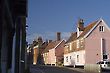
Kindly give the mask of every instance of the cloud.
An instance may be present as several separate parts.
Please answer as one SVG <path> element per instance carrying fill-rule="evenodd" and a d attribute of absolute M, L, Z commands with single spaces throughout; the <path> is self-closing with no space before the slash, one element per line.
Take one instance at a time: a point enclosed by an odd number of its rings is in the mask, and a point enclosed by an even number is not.
<path fill-rule="evenodd" d="M 27 35 L 27 41 L 30 43 L 32 43 L 33 40 L 36 40 L 40 35 L 42 37 L 45 42 L 46 39 L 51 40 L 56 40 L 56 33 L 58 32 L 45 32 L 43 33 L 34 33 L 30 35 Z M 70 34 L 70 32 L 61 32 L 61 38 L 67 40 L 69 38 Z"/>
<path fill-rule="evenodd" d="M 28 34 L 26 38 L 27 42 L 32 43 L 33 41 L 34 40 L 38 37 L 36 36 L 41 36 L 43 35 L 36 33 L 32 33 L 34 34 Z"/>

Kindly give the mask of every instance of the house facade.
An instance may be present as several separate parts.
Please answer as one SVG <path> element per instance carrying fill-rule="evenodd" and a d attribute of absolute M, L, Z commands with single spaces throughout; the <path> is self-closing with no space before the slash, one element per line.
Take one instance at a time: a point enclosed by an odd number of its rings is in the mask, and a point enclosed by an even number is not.
<path fill-rule="evenodd" d="M 65 41 L 63 40 L 57 39 L 56 41 L 52 41 L 48 44 L 43 53 L 44 64 L 47 65 L 57 65 L 58 63 L 62 63 L 63 62 L 64 48 Z M 57 33 L 58 37 L 59 37 L 59 36 Z"/>
<path fill-rule="evenodd" d="M 33 42 L 32 47 L 32 52 L 33 60 L 32 60 L 34 65 L 39 64 L 43 64 L 44 63 L 42 53 L 47 45 L 48 45 L 48 42 L 46 41 L 43 42 L 42 37 L 38 37 L 36 41 Z"/>
<path fill-rule="evenodd" d="M 78 21 L 77 31 L 74 33 L 72 33 L 70 37 L 67 41 L 65 45 L 64 54 L 64 66 L 74 66 L 79 65 L 92 64 L 96 64 L 96 62 L 103 60 L 110 60 L 110 50 L 109 46 L 110 48 L 109 42 L 110 44 L 110 29 L 104 21 L 103 19 L 100 19 L 89 24 L 88 26 L 84 27 L 84 23 L 82 19 Z"/>
<path fill-rule="evenodd" d="M 34 46 L 33 49 L 33 64 L 36 65 L 37 63 L 38 56 L 39 52 L 38 46 Z"/>
<path fill-rule="evenodd" d="M 85 52 L 86 56 L 85 55 L 86 58 L 85 60 L 86 64 L 92 63 L 93 64 L 99 61 L 104 60 L 109 60 L 110 62 L 110 43 L 109 45 L 110 41 L 110 37 L 109 39 L 110 35 L 110 29 L 104 21 L 104 19 L 103 21 L 102 19 L 98 21 L 94 26 L 88 33 L 89 34 L 87 34 L 83 37 L 87 38 L 85 40 L 85 48 L 86 54 Z"/>

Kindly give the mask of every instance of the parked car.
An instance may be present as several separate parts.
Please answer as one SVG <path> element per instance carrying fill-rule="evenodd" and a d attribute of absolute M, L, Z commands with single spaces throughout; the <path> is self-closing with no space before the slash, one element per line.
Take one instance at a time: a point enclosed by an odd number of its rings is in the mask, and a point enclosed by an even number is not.
<path fill-rule="evenodd" d="M 110 61 L 100 61 L 96 63 L 100 65 L 102 69 L 110 69 Z"/>

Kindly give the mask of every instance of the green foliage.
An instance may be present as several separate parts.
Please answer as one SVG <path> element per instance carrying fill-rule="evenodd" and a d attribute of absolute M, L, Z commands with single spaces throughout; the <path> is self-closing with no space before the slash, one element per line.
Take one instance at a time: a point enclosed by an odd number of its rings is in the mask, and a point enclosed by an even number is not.
<path fill-rule="evenodd" d="M 63 66 L 63 63 L 61 62 L 57 62 L 56 65 L 59 66 Z"/>

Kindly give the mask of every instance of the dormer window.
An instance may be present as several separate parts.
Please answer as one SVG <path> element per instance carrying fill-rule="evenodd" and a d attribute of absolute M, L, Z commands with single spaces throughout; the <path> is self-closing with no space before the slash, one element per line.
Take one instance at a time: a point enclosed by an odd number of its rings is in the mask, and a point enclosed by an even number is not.
<path fill-rule="evenodd" d="M 104 32 L 104 26 L 99 26 L 99 30 L 100 32 Z"/>

